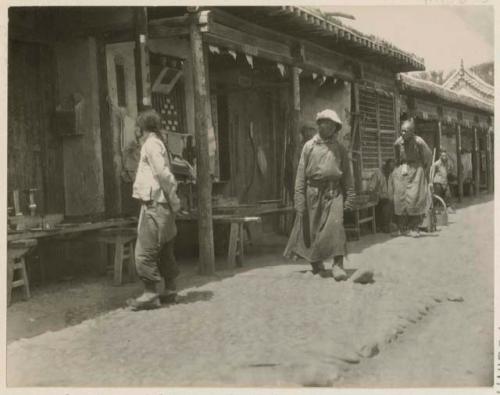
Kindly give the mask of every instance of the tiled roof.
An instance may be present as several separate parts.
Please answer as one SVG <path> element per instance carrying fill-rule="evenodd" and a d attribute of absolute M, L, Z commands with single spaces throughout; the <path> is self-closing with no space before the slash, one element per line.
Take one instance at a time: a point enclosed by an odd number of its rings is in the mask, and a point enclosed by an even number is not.
<path fill-rule="evenodd" d="M 435 83 L 417 78 L 404 74 L 399 74 L 399 80 L 403 92 L 416 92 L 439 98 L 452 104 L 459 104 L 468 107 L 472 109 L 476 109 L 493 114 L 494 110 L 493 105 L 484 101 L 458 93 Z"/>
<path fill-rule="evenodd" d="M 263 26 L 292 35 L 304 38 L 323 46 L 367 58 L 373 61 L 383 61 L 389 63 L 395 71 L 400 72 L 424 70 L 425 66 L 423 59 L 402 50 L 387 41 L 378 38 L 374 36 L 365 34 L 344 25 L 337 19 L 325 16 L 320 10 L 314 8 L 298 6 L 269 6 L 265 7 L 222 7 L 227 11 L 244 19 Z"/>

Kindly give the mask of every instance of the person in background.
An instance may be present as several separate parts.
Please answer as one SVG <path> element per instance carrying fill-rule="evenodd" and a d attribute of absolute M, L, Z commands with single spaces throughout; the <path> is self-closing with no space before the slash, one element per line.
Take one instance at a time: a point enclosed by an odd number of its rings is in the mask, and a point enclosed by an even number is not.
<path fill-rule="evenodd" d="M 302 146 L 308 141 L 314 137 L 317 133 L 317 126 L 314 122 L 308 121 L 303 123 L 301 128 L 300 131 L 302 142 L 301 140 Z"/>
<path fill-rule="evenodd" d="M 133 197 L 141 202 L 141 209 L 138 224 L 138 234 L 135 251 L 135 256 L 137 273 L 144 285 L 144 293 L 136 299 L 129 300 L 128 304 L 134 310 L 150 309 L 159 307 L 162 301 L 168 302 L 175 298 L 176 289 L 175 280 L 179 272 L 174 254 L 174 241 L 177 231 L 174 217 L 180 208 L 180 202 L 177 196 L 177 183 L 170 169 L 170 158 L 161 134 L 161 119 L 157 112 L 151 109 L 141 113 L 137 120 L 137 125 L 143 136 L 140 158 L 133 188 Z M 160 295 L 157 288 L 163 279 L 165 283 L 165 291 Z"/>
<path fill-rule="evenodd" d="M 440 157 L 433 165 L 433 192 L 438 196 L 442 198 L 447 206 L 451 211 L 455 211 L 452 207 L 451 200 L 451 195 L 450 188 L 448 182 L 449 174 L 451 174 L 453 170 L 453 166 L 451 162 L 448 157 L 446 150 L 442 147 L 440 150 Z"/>
<path fill-rule="evenodd" d="M 394 159 L 387 159 L 381 169 L 376 169 L 369 181 L 367 189 L 373 199 L 378 199 L 378 203 L 376 207 L 376 223 L 380 230 L 386 233 L 391 233 L 391 228 L 393 213 L 393 206 L 388 194 L 388 185 L 389 179 L 394 169 Z"/>
<path fill-rule="evenodd" d="M 345 280 L 347 275 L 343 267 L 343 258 L 346 253 L 346 237 L 343 222 L 344 206 L 351 209 L 354 196 L 354 185 L 347 150 L 337 139 L 342 123 L 336 112 L 332 110 L 325 110 L 318 113 L 316 117 L 318 128 L 318 134 L 304 144 L 296 173 L 294 202 L 297 215 L 284 254 L 288 258 L 299 256 L 310 262 L 314 274 L 318 274 L 322 277 L 333 277 L 338 281 Z M 323 261 L 333 258 L 333 264 L 331 274 L 324 269 Z"/>
<path fill-rule="evenodd" d="M 407 120 L 402 124 L 401 131 L 401 136 L 394 142 L 395 154 L 395 158 L 398 165 L 394 171 L 388 185 L 388 194 L 394 205 L 394 210 L 397 220 L 399 230 L 398 235 L 405 234 L 408 228 L 411 237 L 420 237 L 420 232 L 419 227 L 429 206 L 430 195 L 428 185 L 428 172 L 432 163 L 432 153 L 430 149 L 423 139 L 415 134 L 415 126 L 413 120 Z"/>

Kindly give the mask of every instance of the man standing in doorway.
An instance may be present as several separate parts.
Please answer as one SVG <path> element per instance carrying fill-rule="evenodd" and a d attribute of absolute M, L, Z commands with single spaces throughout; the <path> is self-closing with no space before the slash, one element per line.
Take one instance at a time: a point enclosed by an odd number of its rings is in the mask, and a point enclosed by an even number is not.
<path fill-rule="evenodd" d="M 314 274 L 318 274 L 322 277 L 331 277 L 330 273 L 325 270 L 323 262 L 333 257 L 332 275 L 338 281 L 345 280 L 347 275 L 343 267 L 343 259 L 346 252 L 346 237 L 343 222 L 343 214 L 344 206 L 350 208 L 354 195 L 353 178 L 346 148 L 338 141 L 337 137 L 342 125 L 341 121 L 336 112 L 332 110 L 325 110 L 318 113 L 316 117 L 318 128 L 318 134 L 304 144 L 296 174 L 294 202 L 297 216 L 284 253 L 286 257 L 300 256 L 310 262 Z"/>
<path fill-rule="evenodd" d="M 429 206 L 430 195 L 428 185 L 428 173 L 432 160 L 432 154 L 430 149 L 423 139 L 415 134 L 415 126 L 413 120 L 408 120 L 402 123 L 401 131 L 401 135 L 396 141 L 394 145 L 396 162 L 398 166 L 394 171 L 388 186 L 389 197 L 394 203 L 394 210 L 398 220 L 399 234 L 406 234 L 409 229 L 410 236 L 419 237 L 420 235 L 419 227 Z"/>

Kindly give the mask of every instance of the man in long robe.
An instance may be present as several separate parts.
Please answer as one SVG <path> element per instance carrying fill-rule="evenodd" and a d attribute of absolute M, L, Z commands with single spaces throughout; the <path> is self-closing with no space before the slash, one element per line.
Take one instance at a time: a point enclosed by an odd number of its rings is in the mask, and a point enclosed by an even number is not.
<path fill-rule="evenodd" d="M 344 197 L 346 197 L 345 207 L 350 207 L 354 195 L 353 178 L 346 148 L 336 139 L 342 124 L 336 112 L 332 110 L 324 110 L 317 114 L 316 120 L 318 127 L 318 134 L 304 144 L 301 155 L 296 176 L 294 201 L 296 212 L 295 221 L 284 255 L 288 257 L 298 256 L 304 258 L 312 265 L 313 273 L 329 278 L 329 273 L 324 269 L 323 261 L 333 258 L 332 275 L 338 281 L 345 280 L 347 276 L 343 266 L 343 258 L 346 253 L 346 237 L 343 222 Z"/>
<path fill-rule="evenodd" d="M 389 196 L 393 201 L 395 214 L 398 220 L 399 234 L 405 234 L 408 229 L 410 236 L 416 237 L 420 237 L 419 227 L 425 214 L 429 207 L 430 192 L 428 186 L 428 178 L 429 170 L 432 160 L 432 153 L 430 149 L 423 139 L 415 134 L 415 128 L 413 120 L 407 120 L 402 124 L 401 135 L 394 144 L 396 162 L 399 166 L 394 171 L 391 176 L 388 188 Z"/>

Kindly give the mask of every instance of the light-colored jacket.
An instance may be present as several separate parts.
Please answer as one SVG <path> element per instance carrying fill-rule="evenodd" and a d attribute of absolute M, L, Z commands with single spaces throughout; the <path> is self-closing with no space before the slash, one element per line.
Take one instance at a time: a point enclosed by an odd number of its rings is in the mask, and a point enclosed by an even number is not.
<path fill-rule="evenodd" d="M 388 180 L 381 169 L 376 169 L 372 175 L 368 183 L 367 190 L 369 192 L 376 194 L 379 199 L 389 199 L 388 190 Z"/>
<path fill-rule="evenodd" d="M 154 201 L 160 203 L 169 203 L 174 212 L 178 211 L 180 205 L 179 200 L 176 194 L 177 188 L 177 183 L 174 176 L 170 170 L 170 159 L 166 148 L 162 140 L 154 133 L 149 133 L 144 142 L 141 148 L 140 157 L 135 180 L 133 187 L 133 197 L 144 202 Z"/>

